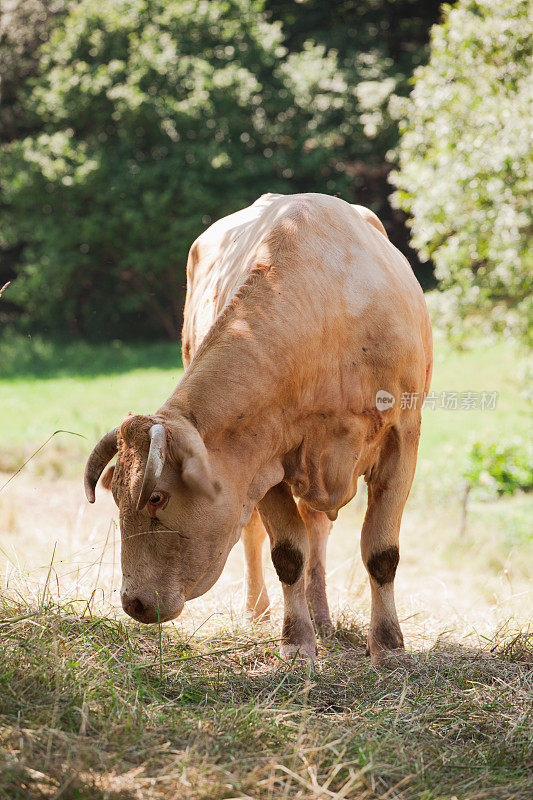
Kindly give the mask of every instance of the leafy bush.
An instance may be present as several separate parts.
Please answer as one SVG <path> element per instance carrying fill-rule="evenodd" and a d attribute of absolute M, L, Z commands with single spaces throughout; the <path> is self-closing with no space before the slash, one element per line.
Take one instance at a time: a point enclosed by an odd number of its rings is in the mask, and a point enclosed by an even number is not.
<path fill-rule="evenodd" d="M 530 0 L 460 0 L 455 7 L 446 6 L 444 23 L 433 28 L 430 63 L 417 70 L 414 90 L 409 100 L 401 105 L 406 118 L 401 146 L 400 171 L 394 176 L 396 204 L 412 214 L 412 242 L 424 258 L 433 258 L 444 295 L 440 299 L 440 312 L 448 327 L 465 329 L 464 319 L 494 330 L 516 332 L 532 343 L 533 339 L 532 319 L 533 255 L 531 248 L 531 202 L 533 183 L 531 140 L 532 97 L 531 86 L 532 21 Z"/>
<path fill-rule="evenodd" d="M 8 0 L 0 7 L 0 62 L 2 66 L 0 86 L 1 94 L 0 117 L 0 141 L 10 141 L 23 135 L 34 131 L 35 120 L 24 111 L 24 88 L 29 78 L 34 77 L 38 68 L 40 47 L 48 38 L 52 25 L 66 13 L 68 0 Z"/>
<path fill-rule="evenodd" d="M 224 3 L 172 0 L 84 0 L 71 6 L 68 14 L 43 47 L 39 73 L 26 104 L 40 132 L 4 146 L 0 159 L 4 180 L 4 245 L 23 248 L 17 277 L 8 296 L 24 310 L 25 319 L 52 333 L 80 333 L 100 339 L 132 332 L 141 335 L 165 332 L 175 338 L 182 303 L 186 253 L 193 239 L 209 222 L 253 201 L 261 191 L 342 190 L 348 179 L 336 167 L 343 144 L 353 131 L 354 119 L 342 110 L 352 93 L 337 74 L 335 57 L 322 47 L 306 44 L 301 52 L 289 54 L 284 46 L 280 23 L 266 23 L 257 0 L 228 0 Z"/>
<path fill-rule="evenodd" d="M 482 487 L 488 494 L 511 495 L 518 490 L 529 491 L 533 490 L 533 459 L 520 446 L 513 444 L 502 445 L 493 443 L 486 445 L 478 442 L 473 445 L 469 455 L 469 463 L 463 474 L 469 488 Z"/>
<path fill-rule="evenodd" d="M 19 330 L 66 335 L 83 334 L 92 338 L 176 336 L 183 298 L 185 255 L 192 240 L 211 221 L 248 203 L 265 191 L 324 191 L 372 206 L 384 219 L 392 239 L 417 263 L 407 244 L 403 213 L 389 208 L 386 152 L 397 146 L 398 126 L 387 110 L 391 93 L 407 93 L 409 74 L 426 59 L 428 27 L 438 14 L 438 0 L 341 0 L 332 16 L 329 0 L 228 0 L 221 2 L 168 0 L 12 0 L 0 23 L 0 60 L 4 60 L 0 117 L 1 171 L 0 283 L 14 280 L 0 307 L 0 326 L 18 322 Z M 423 267 L 419 278 L 426 284 L 432 269 Z"/>

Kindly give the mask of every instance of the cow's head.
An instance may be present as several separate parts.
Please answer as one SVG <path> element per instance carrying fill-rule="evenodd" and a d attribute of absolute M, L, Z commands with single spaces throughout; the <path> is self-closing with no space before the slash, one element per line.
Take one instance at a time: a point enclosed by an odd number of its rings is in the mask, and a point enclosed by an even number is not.
<path fill-rule="evenodd" d="M 85 475 L 85 487 L 88 500 L 94 503 L 96 483 L 111 458 L 118 453 L 117 464 L 106 471 L 102 483 L 111 490 L 119 510 L 122 545 L 121 558 L 123 579 L 121 593 L 123 609 L 133 618 L 146 623 L 174 619 L 182 611 L 185 601 L 201 595 L 211 587 L 220 575 L 230 550 L 239 537 L 242 526 L 242 504 L 229 483 L 223 480 L 221 465 L 211 463 L 204 443 L 198 431 L 190 421 L 181 417 L 170 422 L 147 416 L 128 416 L 120 426 L 104 436 L 96 446 L 88 460 Z"/>

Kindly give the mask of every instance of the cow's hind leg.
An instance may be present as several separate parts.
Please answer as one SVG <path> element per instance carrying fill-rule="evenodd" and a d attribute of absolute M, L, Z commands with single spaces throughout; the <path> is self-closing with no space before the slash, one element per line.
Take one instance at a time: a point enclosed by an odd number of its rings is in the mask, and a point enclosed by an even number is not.
<path fill-rule="evenodd" d="M 298 507 L 302 518 L 305 524 L 308 533 L 310 550 L 307 572 L 307 579 L 306 594 L 316 628 L 322 636 L 332 633 L 333 627 L 327 599 L 325 570 L 327 545 L 332 524 L 324 512 L 314 510 L 303 500 L 299 500 Z"/>
<path fill-rule="evenodd" d="M 371 616 L 366 653 L 371 656 L 372 663 L 376 663 L 390 651 L 403 649 L 403 638 L 396 612 L 394 597 L 394 580 L 399 558 L 399 534 L 402 512 L 410 490 L 415 470 L 420 424 L 420 417 L 413 419 L 411 424 L 390 430 L 382 447 L 377 461 L 366 478 L 368 485 L 368 506 L 362 530 L 361 541 L 362 557 L 370 578 L 371 594 Z"/>
<path fill-rule="evenodd" d="M 270 604 L 264 580 L 262 558 L 263 543 L 267 534 L 258 512 L 255 508 L 248 524 L 243 529 L 242 537 L 245 555 L 245 615 L 250 621 L 268 618 Z"/>
<path fill-rule="evenodd" d="M 284 659 L 300 655 L 313 659 L 316 653 L 316 638 L 309 612 L 306 596 L 306 571 L 309 558 L 309 544 L 307 531 L 289 487 L 282 483 L 270 489 L 258 505 L 259 512 L 267 530 L 270 539 L 272 561 L 282 585 L 284 600 L 284 618 L 282 636 L 281 654 Z"/>

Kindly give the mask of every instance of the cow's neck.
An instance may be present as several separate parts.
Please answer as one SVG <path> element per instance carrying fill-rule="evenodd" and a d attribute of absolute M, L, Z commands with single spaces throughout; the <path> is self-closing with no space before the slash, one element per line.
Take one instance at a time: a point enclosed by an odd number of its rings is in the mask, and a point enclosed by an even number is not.
<path fill-rule="evenodd" d="M 265 271 L 257 269 L 252 272 L 206 336 L 185 375 L 161 410 L 163 413 L 184 414 L 193 422 L 206 442 L 213 441 L 222 436 L 236 436 L 250 426 L 266 430 L 271 426 L 279 423 L 290 402 L 288 382 L 294 379 L 294 343 L 290 342 L 291 333 L 279 319 L 280 287 L 273 286 Z"/>
<path fill-rule="evenodd" d="M 268 450 L 272 451 L 273 437 L 276 428 L 278 443 L 281 432 L 282 421 L 287 412 L 282 406 L 282 398 L 275 393 L 276 383 L 258 354 L 249 349 L 240 341 L 232 348 L 223 347 L 221 354 L 214 348 L 205 353 L 203 358 L 194 361 L 173 394 L 160 410 L 161 415 L 171 417 L 184 416 L 194 424 L 209 449 L 223 447 L 227 444 L 234 448 L 259 450 L 264 442 Z"/>
<path fill-rule="evenodd" d="M 285 340 L 289 332 L 275 330 L 272 290 L 261 275 L 256 275 L 234 300 L 211 330 L 196 354 L 185 375 L 159 413 L 170 418 L 182 415 L 189 419 L 197 428 L 209 450 L 227 453 L 248 472 L 243 480 L 252 480 L 257 472 L 278 461 L 291 446 L 293 409 L 294 361 L 291 355 L 294 351 Z"/>

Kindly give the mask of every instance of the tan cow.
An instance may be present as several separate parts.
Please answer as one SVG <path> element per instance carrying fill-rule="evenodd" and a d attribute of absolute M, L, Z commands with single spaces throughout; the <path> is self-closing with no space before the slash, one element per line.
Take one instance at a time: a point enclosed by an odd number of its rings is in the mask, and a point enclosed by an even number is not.
<path fill-rule="evenodd" d="M 432 361 L 431 330 L 423 295 L 407 261 L 387 239 L 383 227 L 372 212 L 322 194 L 264 195 L 250 207 L 214 223 L 191 247 L 187 269 L 188 284 L 183 337 L 184 376 L 169 399 L 152 416 L 130 416 L 98 443 L 88 461 L 85 479 L 87 498 L 93 503 L 96 483 L 107 463 L 118 450 L 117 465 L 103 476 L 119 507 L 122 538 L 122 606 L 133 618 L 146 622 L 176 618 L 187 600 L 203 594 L 215 583 L 234 544 L 243 533 L 247 566 L 247 608 L 251 617 L 264 614 L 269 606 L 260 564 L 265 525 L 270 540 L 272 561 L 282 584 L 285 604 L 281 654 L 286 658 L 298 653 L 314 657 L 317 642 L 308 606 L 319 628 L 331 628 L 325 589 L 325 552 L 331 521 L 355 493 L 359 476 L 368 483 L 368 507 L 361 535 L 362 556 L 370 578 L 372 605 L 367 649 L 374 661 L 404 644 L 394 605 L 393 583 L 399 558 L 398 540 L 401 517 L 414 475 L 419 436 L 422 398 L 429 386 Z M 418 402 L 399 402 L 407 394 Z"/>

